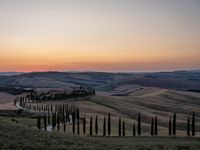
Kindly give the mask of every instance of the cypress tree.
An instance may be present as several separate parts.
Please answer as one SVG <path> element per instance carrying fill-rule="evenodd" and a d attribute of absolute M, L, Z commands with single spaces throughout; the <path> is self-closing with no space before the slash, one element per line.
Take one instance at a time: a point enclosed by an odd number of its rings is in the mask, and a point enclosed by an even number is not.
<path fill-rule="evenodd" d="M 138 134 L 140 137 L 141 133 L 141 117 L 139 112 L 138 117 Z"/>
<path fill-rule="evenodd" d="M 158 131 L 157 128 L 158 130 L 157 123 L 157 115 L 155 118 L 155 135 L 159 134 L 158 133 Z"/>
<path fill-rule="evenodd" d="M 110 114 L 109 112 L 108 119 L 108 136 L 110 136 L 111 132 L 111 119 Z"/>
<path fill-rule="evenodd" d="M 63 105 L 62 109 L 63 107 L 62 112 L 62 122 L 64 122 L 65 118 L 65 114 L 64 107 L 64 103 Z"/>
<path fill-rule="evenodd" d="M 86 130 L 86 119 L 84 115 L 83 124 L 83 133 L 85 136 Z"/>
<path fill-rule="evenodd" d="M 134 121 L 133 128 L 133 136 L 137 135 L 136 134 L 135 127 L 135 123 Z"/>
<path fill-rule="evenodd" d="M 121 135 L 121 118 L 120 116 L 119 121 L 118 134 L 120 137 Z"/>
<path fill-rule="evenodd" d="M 106 136 L 106 118 L 104 116 L 103 129 L 103 136 Z"/>
<path fill-rule="evenodd" d="M 171 135 L 171 129 L 172 131 L 171 122 L 171 118 L 169 118 L 169 135 Z"/>
<path fill-rule="evenodd" d="M 49 105 L 47 105 L 47 108 L 49 114 L 50 112 Z"/>
<path fill-rule="evenodd" d="M 77 116 L 77 120 L 79 120 L 80 116 L 80 114 L 79 109 L 76 109 Z"/>
<path fill-rule="evenodd" d="M 77 121 L 77 133 L 79 136 L 80 132 L 80 127 L 79 118 Z"/>
<path fill-rule="evenodd" d="M 195 112 L 193 112 L 192 119 L 192 136 L 195 136 Z"/>
<path fill-rule="evenodd" d="M 48 124 L 50 124 L 50 113 L 48 113 Z"/>
<path fill-rule="evenodd" d="M 187 135 L 190 136 L 190 118 L 188 116 L 187 127 Z"/>
<path fill-rule="evenodd" d="M 151 136 L 155 135 L 154 134 L 154 119 L 152 117 L 151 124 Z"/>
<path fill-rule="evenodd" d="M 66 112 L 66 123 L 69 122 L 70 124 L 69 112 Z"/>
<path fill-rule="evenodd" d="M 66 124 L 68 120 L 67 116 L 67 112 L 65 112 L 65 120 Z"/>
<path fill-rule="evenodd" d="M 41 127 L 40 116 L 37 118 L 37 128 L 40 129 L 41 129 Z"/>
<path fill-rule="evenodd" d="M 61 103 L 59 109 L 59 114 L 63 113 L 62 112 L 62 108 Z M 60 117 L 60 121 L 62 121 L 61 115 Z"/>
<path fill-rule="evenodd" d="M 176 135 L 176 113 L 174 113 L 173 122 L 173 135 Z"/>
<path fill-rule="evenodd" d="M 90 134 L 92 137 L 93 133 L 92 131 L 93 131 L 92 127 L 93 129 L 92 117 L 90 117 Z"/>
<path fill-rule="evenodd" d="M 60 125 L 60 118 L 58 113 L 56 113 L 57 115 L 57 130 L 59 133 Z"/>
<path fill-rule="evenodd" d="M 123 132 L 123 136 L 125 136 L 125 122 L 123 120 L 122 128 Z"/>
<path fill-rule="evenodd" d="M 95 125 L 95 133 L 97 136 L 98 132 L 98 116 L 96 114 Z"/>
<path fill-rule="evenodd" d="M 46 132 L 47 126 L 46 114 L 44 116 L 44 129 Z"/>
<path fill-rule="evenodd" d="M 66 120 L 65 115 L 63 119 L 64 119 L 64 123 L 63 121 L 64 125 L 64 133 L 66 130 L 66 123 L 65 118 Z"/>
<path fill-rule="evenodd" d="M 53 107 L 51 103 L 51 113 L 53 113 Z"/>
<path fill-rule="evenodd" d="M 54 131 L 54 113 L 52 113 L 52 128 Z"/>
<path fill-rule="evenodd" d="M 55 111 L 54 116 L 54 127 L 58 126 L 57 125 L 57 113 Z"/>
<path fill-rule="evenodd" d="M 74 135 L 75 133 L 75 113 L 73 113 L 72 116 L 72 131 Z"/>

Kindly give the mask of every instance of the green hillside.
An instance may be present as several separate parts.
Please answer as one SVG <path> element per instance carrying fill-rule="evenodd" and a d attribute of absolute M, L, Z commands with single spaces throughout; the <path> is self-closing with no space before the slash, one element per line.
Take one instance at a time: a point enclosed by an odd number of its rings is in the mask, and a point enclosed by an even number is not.
<path fill-rule="evenodd" d="M 83 137 L 75 136 L 67 134 L 51 133 L 32 128 L 29 128 L 23 125 L 18 125 L 14 123 L 13 124 L 9 123 L 0 123 L 0 149 L 12 150 L 16 149 L 21 150 L 27 149 L 30 150 L 42 150 L 46 149 L 51 150 L 60 150 L 87 149 L 112 150 L 116 149 L 137 150 L 200 150 L 200 138 L 173 137 L 141 137 L 137 138 L 131 137 L 122 138 L 116 137 Z"/>

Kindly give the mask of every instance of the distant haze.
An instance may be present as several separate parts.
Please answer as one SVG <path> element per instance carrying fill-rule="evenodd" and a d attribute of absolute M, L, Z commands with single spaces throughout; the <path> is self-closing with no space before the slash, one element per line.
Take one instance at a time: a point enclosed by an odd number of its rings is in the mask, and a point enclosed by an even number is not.
<path fill-rule="evenodd" d="M 100 71 L 160 71 L 171 70 L 194 69 L 199 68 L 200 64 L 200 4 L 199 0 L 83 0 L 9 0 L 0 0 L 0 72 L 17 71 L 17 72 L 32 71 L 47 71 L 51 70 L 66 71 L 74 70 L 81 71 L 89 70 Z"/>

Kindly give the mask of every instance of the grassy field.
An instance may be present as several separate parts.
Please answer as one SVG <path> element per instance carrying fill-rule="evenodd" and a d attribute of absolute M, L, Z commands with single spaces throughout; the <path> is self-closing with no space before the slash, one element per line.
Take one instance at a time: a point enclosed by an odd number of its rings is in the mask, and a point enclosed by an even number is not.
<path fill-rule="evenodd" d="M 3 124 L 13 124 L 13 123 L 26 126 L 27 127 L 36 127 L 37 123 L 37 122 L 36 118 L 24 117 L 0 117 L 0 123 Z"/>
<path fill-rule="evenodd" d="M 19 149 L 40 150 L 47 149 L 51 150 L 70 149 L 106 149 L 110 150 L 115 149 L 124 149 L 131 150 L 129 149 L 138 150 L 200 150 L 200 138 L 174 137 L 136 137 L 138 138 L 130 137 L 99 137 L 79 136 L 75 136 L 68 133 L 63 134 L 55 132 L 51 133 L 42 131 L 35 128 L 31 128 L 21 124 L 12 122 L 0 122 L 0 149 L 11 150 L 16 149 L 21 150 Z"/>

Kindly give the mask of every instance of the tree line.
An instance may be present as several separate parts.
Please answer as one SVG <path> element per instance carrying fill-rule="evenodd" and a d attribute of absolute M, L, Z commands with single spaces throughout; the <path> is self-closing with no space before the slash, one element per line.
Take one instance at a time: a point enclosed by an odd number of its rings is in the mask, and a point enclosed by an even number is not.
<path fill-rule="evenodd" d="M 78 89 L 75 89 L 71 91 L 66 91 L 54 93 L 48 92 L 43 92 L 33 91 L 25 96 L 19 97 L 14 100 L 14 102 L 15 106 L 18 101 L 20 104 L 20 106 L 24 107 L 25 103 L 38 102 L 58 101 L 65 100 L 77 100 L 84 97 L 88 96 L 95 95 L 95 90 L 91 88 L 85 87 L 80 86 Z"/>
<path fill-rule="evenodd" d="M 69 124 L 72 124 L 72 133 L 75 134 L 79 135 L 80 133 L 80 128 L 82 128 L 82 134 L 86 136 L 86 132 L 91 136 L 95 135 L 95 136 L 99 135 L 100 136 L 111 136 L 112 134 L 112 128 L 111 115 L 109 112 L 108 116 L 103 118 L 103 121 L 100 125 L 98 122 L 98 116 L 97 114 L 95 118 L 92 117 L 88 118 L 89 122 L 88 121 L 89 126 L 89 130 L 87 131 L 86 124 L 87 124 L 87 120 L 85 116 L 81 118 L 80 119 L 80 114 L 79 109 L 75 109 L 72 113 L 72 122 Z M 58 113 L 53 113 L 52 118 L 52 125 L 53 131 L 57 126 L 57 131 L 60 131 L 60 126 L 62 122 L 63 128 L 63 132 L 66 132 L 66 124 L 69 120 L 68 119 L 67 114 L 63 114 L 63 116 L 62 116 Z M 135 120 L 132 126 L 132 135 L 135 136 L 142 136 L 142 121 L 141 113 L 138 113 L 138 117 L 137 122 Z M 195 136 L 195 112 L 193 112 L 191 118 L 189 116 L 188 118 L 186 130 L 187 136 Z M 168 133 L 169 136 L 176 136 L 176 132 L 177 130 L 176 128 L 177 124 L 176 113 L 174 113 L 173 117 L 169 118 Z M 157 136 L 159 135 L 158 128 L 158 117 L 156 116 L 152 118 L 151 117 L 150 129 L 150 133 L 149 131 L 150 136 Z M 119 116 L 118 127 L 118 136 L 126 136 L 126 122 L 120 117 Z M 43 117 L 44 123 L 44 130 L 46 130 L 47 122 L 46 120 L 49 120 L 47 115 L 46 114 L 42 117 L 38 117 L 37 126 L 40 130 L 41 128 L 41 123 L 40 119 L 42 119 Z M 99 126 L 102 126 L 102 133 L 99 132 Z M 82 127 L 80 126 L 80 122 L 82 123 Z M 190 122 L 191 119 L 191 124 Z"/>

